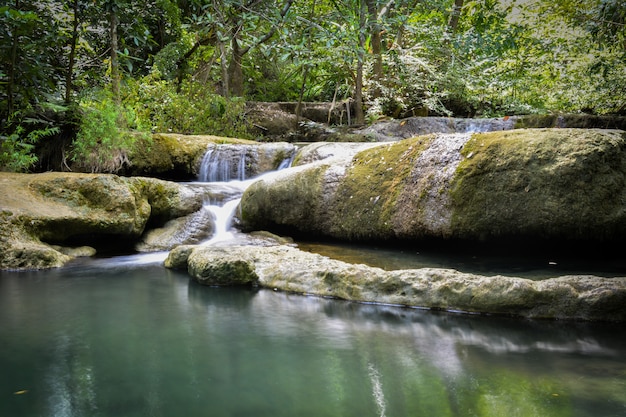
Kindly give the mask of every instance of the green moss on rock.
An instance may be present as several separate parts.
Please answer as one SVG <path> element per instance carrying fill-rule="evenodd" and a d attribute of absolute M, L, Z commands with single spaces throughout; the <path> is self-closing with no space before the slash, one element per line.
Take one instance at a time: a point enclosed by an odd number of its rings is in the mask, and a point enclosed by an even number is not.
<path fill-rule="evenodd" d="M 193 251 L 189 254 L 188 261 L 188 271 L 198 282 L 204 285 L 250 285 L 258 282 L 258 276 L 256 275 L 253 262 L 245 257 L 238 256 L 237 258 L 229 257 L 226 253 L 217 254 L 207 251 L 204 255 Z"/>
<path fill-rule="evenodd" d="M 83 174 L 50 172 L 42 174 L 22 174 L 0 173 L 0 232 L 0 267 L 4 269 L 22 269 L 58 267 L 73 257 L 92 253 L 92 251 L 70 251 L 67 246 L 99 243 L 114 240 L 130 244 L 140 238 L 149 223 L 158 223 L 194 212 L 202 206 L 203 196 L 190 191 L 179 184 L 148 178 L 125 178 L 107 174 Z M 61 245 L 56 248 L 50 245 Z"/>
<path fill-rule="evenodd" d="M 158 176 L 166 176 L 179 175 L 191 177 L 197 174 L 200 162 L 209 145 L 214 144 L 253 144 L 257 142 L 234 138 L 230 138 L 208 135 L 196 135 L 166 134 L 155 134 L 149 139 L 138 142 L 129 157 L 130 166 L 127 173 L 133 175 Z"/>
<path fill-rule="evenodd" d="M 241 203 L 241 211 L 240 216 L 243 228 L 247 230 L 261 230 L 279 227 L 291 227 L 295 225 L 299 231 L 304 232 L 320 233 L 325 229 L 319 222 L 323 205 L 322 191 L 326 171 L 330 165 L 318 165 L 313 167 L 308 167 L 304 170 L 293 170 L 277 177 L 266 179 L 262 179 L 252 184 L 244 193 Z"/>
<path fill-rule="evenodd" d="M 416 159 L 432 140 L 432 136 L 423 136 L 381 146 L 359 152 L 354 158 L 338 188 L 332 204 L 334 214 L 333 229 L 329 230 L 330 235 L 352 239 L 385 239 L 395 237 L 394 223 L 393 219 L 397 211 L 398 196 L 406 187 Z"/>
<path fill-rule="evenodd" d="M 626 133 L 619 131 L 566 129 L 513 130 L 512 131 L 475 134 L 462 150 L 464 159 L 457 168 L 451 193 L 453 203 L 452 228 L 458 237 L 474 239 L 487 239 L 519 236 L 532 238 L 609 240 L 623 237 L 626 230 Z"/>

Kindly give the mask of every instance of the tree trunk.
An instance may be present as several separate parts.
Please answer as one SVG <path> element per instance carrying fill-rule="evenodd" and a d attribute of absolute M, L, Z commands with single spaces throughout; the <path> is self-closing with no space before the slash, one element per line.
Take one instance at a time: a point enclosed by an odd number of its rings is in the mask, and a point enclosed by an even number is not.
<path fill-rule="evenodd" d="M 363 105 L 363 72 L 365 56 L 365 41 L 366 19 L 367 7 L 365 1 L 367 0 L 361 0 L 360 2 L 359 18 L 360 22 L 359 27 L 359 38 L 357 56 L 357 64 L 355 82 L 355 92 L 354 96 L 355 106 L 355 118 L 358 125 L 364 124 L 365 119 Z"/>
<path fill-rule="evenodd" d="M 243 28 L 243 23 L 241 20 L 238 24 L 234 25 L 233 35 L 231 45 L 232 43 L 231 59 L 228 70 L 228 80 L 230 84 L 230 93 L 234 96 L 244 96 L 244 86 L 242 64 L 243 57 L 254 47 L 264 43 L 271 39 L 277 29 L 277 24 L 273 25 L 269 31 L 265 35 L 261 37 L 253 44 L 248 45 L 243 49 L 241 49 L 238 40 L 238 35 Z M 280 12 L 281 19 L 284 19 L 291 7 L 294 0 L 286 0 Z"/>
<path fill-rule="evenodd" d="M 383 78 L 382 47 L 382 29 L 378 19 L 379 18 L 377 5 L 375 0 L 367 0 L 367 6 L 369 15 L 370 23 L 371 46 L 372 50 L 371 52 L 374 60 L 372 69 L 373 71 L 372 78 L 375 85 L 371 92 L 372 97 L 377 98 L 381 96 L 382 92 L 380 87 L 380 83 Z"/>
<path fill-rule="evenodd" d="M 220 34 L 218 32 L 217 41 L 220 53 L 220 64 L 222 75 L 222 90 L 221 92 L 222 96 L 228 98 L 230 95 L 230 83 L 228 67 L 227 62 L 227 56 L 225 47 L 223 42 L 222 42 Z"/>
<path fill-rule="evenodd" d="M 453 8 L 448 21 L 448 30 L 450 33 L 454 33 L 458 26 L 460 18 L 462 8 L 464 4 L 464 0 L 455 0 Z"/>
<path fill-rule="evenodd" d="M 111 85 L 114 103 L 115 102 L 119 104 L 121 102 L 120 91 L 120 78 L 118 56 L 118 18 L 115 9 L 112 5 L 110 12 L 110 45 L 111 53 L 110 51 L 111 67 Z"/>
<path fill-rule="evenodd" d="M 73 72 L 75 63 L 76 47 L 77 42 L 78 38 L 78 28 L 79 24 L 78 11 L 78 0 L 73 0 L 73 17 L 72 36 L 70 40 L 70 52 L 68 66 L 66 73 L 66 80 L 65 103 L 70 103 L 71 102 L 73 86 Z"/>
<path fill-rule="evenodd" d="M 230 90 L 230 95 L 242 97 L 244 93 L 242 61 L 243 54 L 240 49 L 238 40 L 236 36 L 234 36 L 231 43 L 232 45 L 231 58 L 228 69 L 228 78 Z"/>

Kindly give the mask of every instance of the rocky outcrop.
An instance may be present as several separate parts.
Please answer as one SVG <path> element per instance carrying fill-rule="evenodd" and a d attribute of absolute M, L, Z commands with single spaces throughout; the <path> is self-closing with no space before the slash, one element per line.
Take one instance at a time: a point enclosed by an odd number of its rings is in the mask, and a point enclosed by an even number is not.
<path fill-rule="evenodd" d="M 509 116 L 497 118 L 465 118 L 443 117 L 411 117 L 403 119 L 384 120 L 363 128 L 355 129 L 352 133 L 377 141 L 395 141 L 410 138 L 415 136 L 436 133 L 461 133 L 486 132 L 530 128 L 582 128 L 617 129 L 626 130 L 626 116 L 604 116 L 581 114 L 550 114 L 548 115 L 535 115 Z"/>
<path fill-rule="evenodd" d="M 594 128 L 601 129 L 615 129 L 626 130 L 626 116 L 612 115 L 573 114 L 550 114 L 546 115 L 529 115 L 512 117 L 515 123 L 515 128 L 581 128 L 590 129 Z"/>
<path fill-rule="evenodd" d="M 127 178 L 105 174 L 74 174 L 62 173 L 22 174 L 0 173 L 0 269 L 27 269 L 57 267 L 63 265 L 74 256 L 83 254 L 90 255 L 95 251 L 88 248 L 73 251 L 72 246 L 97 245 L 103 242 L 114 242 L 118 248 L 131 247 L 149 226 L 158 226 L 170 220 L 197 212 L 201 207 L 206 197 L 205 193 L 170 182 L 141 177 Z"/>
<path fill-rule="evenodd" d="M 203 158 L 209 150 L 218 150 L 222 148 L 237 149 L 238 155 L 244 148 L 248 158 L 246 162 L 248 178 L 277 168 L 281 161 L 290 156 L 296 151 L 294 145 L 286 143 L 260 143 L 246 140 L 205 135 L 155 134 L 148 140 L 143 139 L 138 141 L 133 150 L 128 156 L 129 166 L 125 169 L 124 174 L 135 176 L 147 176 L 165 179 L 182 180 L 196 179 L 200 172 Z"/>
<path fill-rule="evenodd" d="M 602 278 L 591 276 L 567 276 L 540 281 L 500 276 L 485 277 L 446 269 L 426 269 L 386 271 L 362 265 L 353 265 L 286 246 L 261 247 L 241 246 L 228 247 L 180 246 L 172 251 L 166 261 L 167 267 L 186 270 L 199 283 L 207 285 L 255 285 L 278 290 L 365 302 L 371 302 L 451 311 L 476 312 L 538 318 L 626 321 L 626 278 Z"/>
<path fill-rule="evenodd" d="M 357 132 L 373 139 L 378 142 L 395 141 L 406 139 L 417 136 L 438 133 L 445 133 L 449 134 L 458 133 L 465 133 L 484 132 L 508 130 L 514 129 L 520 117 L 486 118 L 463 118 L 441 117 L 410 117 L 405 119 L 398 119 L 381 121 L 370 126 L 357 130 Z"/>
<path fill-rule="evenodd" d="M 256 182 L 244 193 L 241 205 L 242 226 L 247 230 L 276 230 L 292 235 L 302 234 L 327 236 L 348 240 L 424 239 L 428 238 L 494 242 L 506 240 L 599 242 L 623 241 L 626 229 L 626 132 L 613 130 L 550 129 L 523 129 L 519 130 L 486 133 L 421 136 L 360 151 L 351 158 L 329 158 L 288 170 Z"/>

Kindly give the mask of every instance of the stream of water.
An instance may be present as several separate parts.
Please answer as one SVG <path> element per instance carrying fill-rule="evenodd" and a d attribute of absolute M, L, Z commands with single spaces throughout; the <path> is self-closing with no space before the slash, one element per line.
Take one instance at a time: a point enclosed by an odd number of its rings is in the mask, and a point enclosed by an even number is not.
<path fill-rule="evenodd" d="M 355 416 L 483 416 L 602 417 L 626 415 L 626 342 L 623 325 L 538 321 L 462 315 L 353 303 L 246 288 L 216 288 L 199 286 L 182 273 L 166 269 L 142 256 L 88 260 L 54 271 L 0 272 L 0 415 L 26 417 L 227 416 Z"/>
<path fill-rule="evenodd" d="M 167 252 L 98 259 L 83 259 L 57 270 L 22 272 L 0 271 L 0 416 L 41 417 L 211 416 L 386 417 L 421 416 L 617 417 L 626 415 L 626 343 L 623 324 L 535 321 L 433 312 L 421 310 L 354 303 L 247 288 L 216 288 L 199 286 L 185 274 L 165 269 L 161 263 Z M 388 249 L 334 245 L 301 242 L 300 247 L 353 262 L 383 263 L 395 256 Z M 243 235 L 229 226 L 241 195 L 235 191 L 223 202 L 207 202 L 206 208 L 216 216 L 216 233 L 203 244 L 230 244 Z M 411 252 L 386 268 L 446 261 Z M 229 187 L 244 190 L 248 180 L 230 179 Z"/>

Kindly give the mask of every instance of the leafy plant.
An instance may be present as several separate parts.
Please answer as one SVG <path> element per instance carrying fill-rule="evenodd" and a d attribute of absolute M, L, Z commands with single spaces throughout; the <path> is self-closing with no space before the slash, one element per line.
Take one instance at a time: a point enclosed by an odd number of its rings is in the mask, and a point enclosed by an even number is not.
<path fill-rule="evenodd" d="M 171 132 L 187 134 L 206 134 L 244 138 L 249 138 L 248 127 L 244 119 L 245 107 L 245 101 L 241 98 L 226 98 L 213 92 L 211 86 L 194 82 L 188 82 L 183 85 L 179 92 L 174 82 L 159 79 L 158 74 L 153 74 L 142 79 L 138 82 L 129 82 L 125 92 L 123 102 L 126 108 L 133 109 L 138 124 L 156 132 Z"/>
<path fill-rule="evenodd" d="M 127 129 L 132 126 L 137 119 L 132 111 L 118 106 L 110 95 L 100 91 L 92 98 L 81 100 L 80 105 L 82 114 L 77 135 L 69 155 L 74 167 L 82 171 L 95 172 L 116 172 L 129 163 L 127 156 L 128 151 L 132 149 L 135 141 L 135 135 Z"/>
<path fill-rule="evenodd" d="M 27 129 L 24 124 L 34 124 L 39 121 L 35 119 L 26 118 L 19 123 L 12 134 L 5 136 L 0 136 L 0 170 L 14 172 L 28 172 L 38 160 L 37 156 L 33 152 L 37 143 L 43 138 L 59 134 L 60 128 L 55 126 L 50 126 L 42 128 Z"/>

